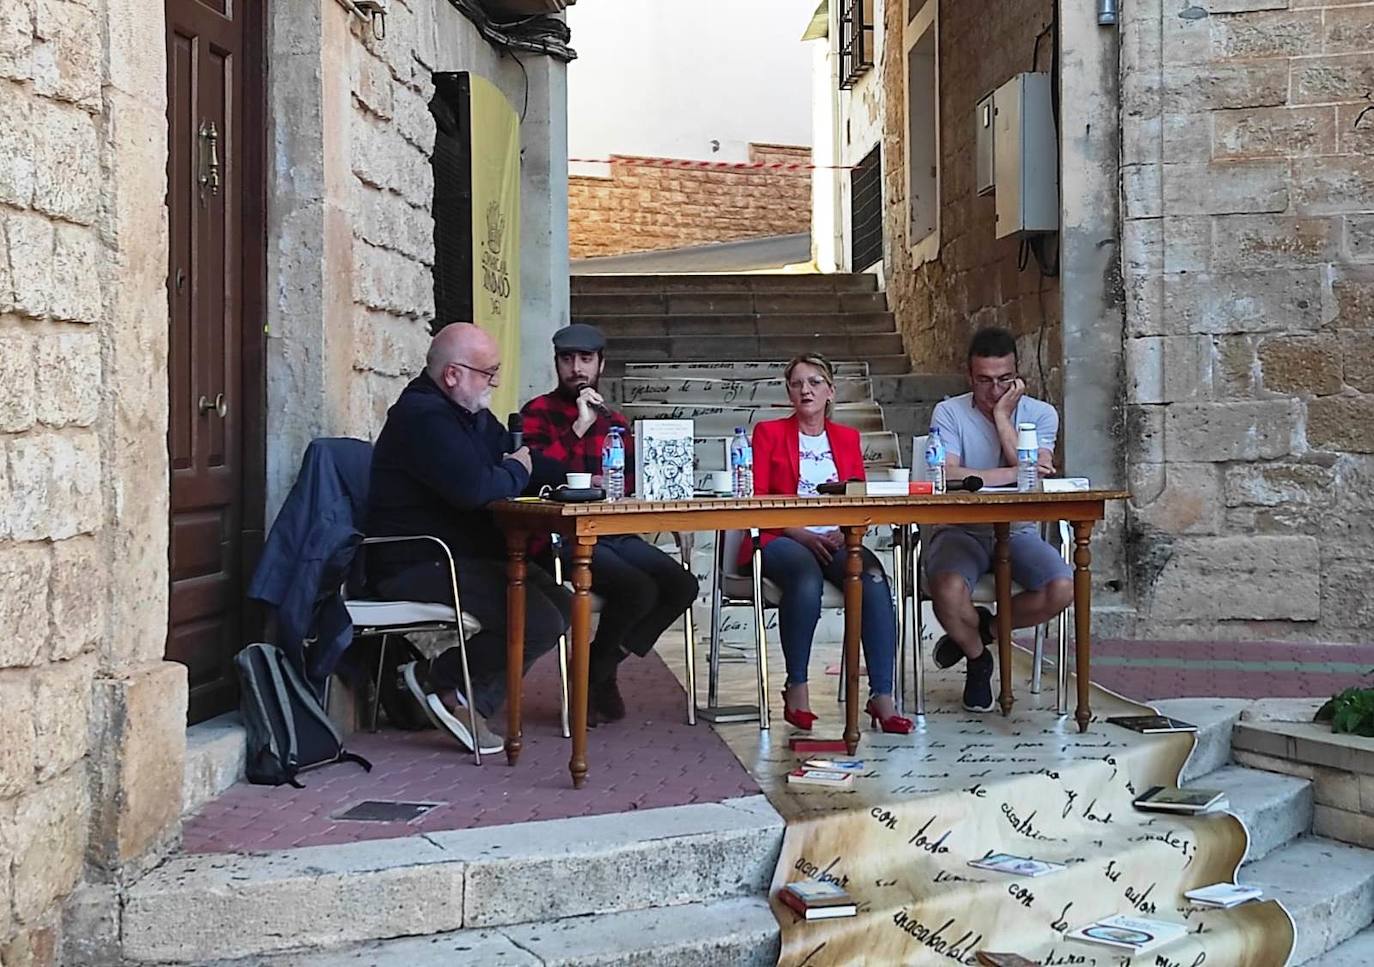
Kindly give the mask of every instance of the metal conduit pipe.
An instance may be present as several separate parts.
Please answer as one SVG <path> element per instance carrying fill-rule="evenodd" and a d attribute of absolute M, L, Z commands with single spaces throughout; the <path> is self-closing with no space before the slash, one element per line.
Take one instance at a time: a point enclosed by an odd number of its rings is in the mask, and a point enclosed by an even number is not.
<path fill-rule="evenodd" d="M 1097 20 L 1098 24 L 1104 26 L 1117 24 L 1118 20 L 1118 0 L 1097 0 Z"/>

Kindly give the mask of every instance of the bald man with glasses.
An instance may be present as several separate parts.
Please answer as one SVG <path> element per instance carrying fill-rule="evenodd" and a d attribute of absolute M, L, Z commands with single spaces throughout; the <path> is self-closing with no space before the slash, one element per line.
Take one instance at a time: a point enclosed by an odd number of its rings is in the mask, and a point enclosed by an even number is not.
<path fill-rule="evenodd" d="M 454 556 L 463 610 L 480 621 L 481 631 L 467 640 L 473 694 L 464 694 L 459 651 L 451 647 L 429 662 L 411 663 L 402 670 L 406 686 L 434 724 L 471 750 L 476 743 L 484 753 L 500 752 L 503 742 L 485 723 L 505 699 L 506 611 L 505 539 L 487 506 L 495 501 L 515 497 L 561 480 L 562 466 L 514 445 L 511 434 L 489 408 L 494 390 L 500 383 L 500 350 L 490 336 L 471 323 L 457 322 L 445 326 L 432 340 L 424 371 L 407 386 L 391 409 L 373 450 L 368 536 L 435 535 L 446 543 Z M 409 542 L 373 546 L 367 562 L 368 584 L 383 598 L 451 603 L 452 591 L 447 562 L 436 558 L 434 547 Z M 527 569 L 525 667 L 553 648 L 569 624 L 571 597 L 548 573 L 533 565 Z M 477 735 L 471 735 L 466 708 L 470 701 L 478 714 Z"/>
<path fill-rule="evenodd" d="M 1053 455 L 1060 422 L 1053 405 L 1026 395 L 1025 382 L 1019 377 L 1016 339 L 1005 329 L 989 327 L 975 333 L 967 353 L 971 392 L 940 402 L 932 415 L 932 424 L 947 449 L 947 477 L 957 479 L 970 474 L 982 477 L 988 487 L 1016 484 L 1018 423 L 1034 423 L 1037 432 L 1039 473 L 1043 476 L 1054 474 Z M 992 570 L 994 537 L 991 525 L 946 525 L 933 528 L 922 558 L 926 582 L 937 619 L 946 632 L 933 649 L 936 665 L 946 669 L 967 658 L 963 706 L 970 711 L 989 712 L 995 707 L 991 685 L 994 661 L 990 646 L 994 639 L 992 616 L 987 609 L 972 605 L 972 592 L 981 577 Z M 1010 532 L 1011 578 L 1024 589 L 1012 599 L 1012 623 L 1015 628 L 1032 627 L 1050 619 L 1065 609 L 1073 598 L 1072 571 L 1054 547 L 1040 537 L 1033 523 L 1016 523 Z"/>

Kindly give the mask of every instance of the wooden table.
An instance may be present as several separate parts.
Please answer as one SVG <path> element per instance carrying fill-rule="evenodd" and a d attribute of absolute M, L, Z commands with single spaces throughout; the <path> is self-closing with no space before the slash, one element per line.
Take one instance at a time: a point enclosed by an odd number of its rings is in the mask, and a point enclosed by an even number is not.
<path fill-rule="evenodd" d="M 846 545 L 844 661 L 846 673 L 846 742 L 851 756 L 858 746 L 861 543 L 869 527 L 885 524 L 990 524 L 994 526 L 1001 707 L 1004 716 L 1012 709 L 1009 533 L 1012 522 L 1069 520 L 1074 536 L 1077 696 L 1076 721 L 1083 732 L 1090 721 L 1089 684 L 1091 600 L 1089 544 L 1094 523 L 1104 517 L 1106 501 L 1127 498 L 1125 492 L 1097 490 L 1066 493 L 1031 493 L 999 492 L 898 497 L 760 497 L 749 499 L 702 499 L 678 502 L 627 501 L 574 504 L 537 500 L 510 500 L 491 507 L 506 536 L 508 560 L 507 639 L 508 711 L 506 750 L 509 764 L 517 763 L 522 747 L 521 712 L 525 626 L 525 590 L 527 543 L 531 534 L 559 532 L 572 547 L 572 628 L 571 697 L 572 754 L 569 765 L 574 787 L 581 788 L 587 774 L 586 735 L 591 616 L 590 561 L 599 536 L 671 531 L 709 531 L 833 524 L 841 527 Z"/>

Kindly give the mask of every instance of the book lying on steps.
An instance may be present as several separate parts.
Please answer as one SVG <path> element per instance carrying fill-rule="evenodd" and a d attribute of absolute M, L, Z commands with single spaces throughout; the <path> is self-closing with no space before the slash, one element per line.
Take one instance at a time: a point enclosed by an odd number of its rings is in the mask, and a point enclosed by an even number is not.
<path fill-rule="evenodd" d="M 789 750 L 799 753 L 834 753 L 847 754 L 848 749 L 847 745 L 843 739 L 829 739 L 794 736 L 788 739 Z"/>
<path fill-rule="evenodd" d="M 1115 716 L 1107 718 L 1107 722 L 1144 734 L 1153 734 L 1183 732 L 1196 732 L 1198 727 L 1184 721 L 1161 715 L 1144 715 L 1142 716 Z"/>
<path fill-rule="evenodd" d="M 1262 888 L 1226 883 L 1218 883 L 1184 892 L 1185 897 L 1197 905 L 1216 908 L 1230 908 L 1263 897 Z"/>
<path fill-rule="evenodd" d="M 789 784 L 824 786 L 833 787 L 845 787 L 852 786 L 854 779 L 854 773 L 836 770 L 801 767 L 788 773 L 787 780 Z"/>
<path fill-rule="evenodd" d="M 1183 924 L 1126 915 L 1115 915 L 1088 924 L 1066 934 L 1065 939 L 1097 944 L 1129 951 L 1133 954 L 1144 953 L 1166 945 L 1186 935 L 1188 928 Z"/>
<path fill-rule="evenodd" d="M 825 919 L 855 916 L 857 909 L 854 900 L 839 886 L 831 882 L 808 879 L 787 884 L 778 894 L 781 901 L 807 920 Z"/>
<path fill-rule="evenodd" d="M 1196 788 L 1182 789 L 1171 786 L 1155 786 L 1140 794 L 1133 802 L 1134 807 L 1141 810 L 1193 814 L 1203 813 L 1226 808 L 1227 804 L 1225 793 L 1217 790 Z"/>
<path fill-rule="evenodd" d="M 981 859 L 969 861 L 968 866 L 1017 876 L 1036 877 L 1065 869 L 1066 865 L 1005 853 L 991 853 Z"/>
<path fill-rule="evenodd" d="M 979 950 L 976 955 L 978 963 L 987 967 L 1039 967 L 1039 962 L 1028 959 L 1018 954 L 986 951 Z"/>
<path fill-rule="evenodd" d="M 807 768 L 858 774 L 864 772 L 864 760 L 852 759 L 814 757 L 805 759 L 803 765 Z"/>

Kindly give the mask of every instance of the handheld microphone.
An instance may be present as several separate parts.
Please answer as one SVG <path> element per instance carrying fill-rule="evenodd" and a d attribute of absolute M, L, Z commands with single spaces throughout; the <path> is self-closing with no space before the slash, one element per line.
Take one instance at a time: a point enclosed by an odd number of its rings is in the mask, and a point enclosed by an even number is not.
<path fill-rule="evenodd" d="M 949 482 L 947 486 L 947 491 L 955 491 L 976 492 L 984 486 L 984 480 L 980 477 L 971 475 L 963 478 L 962 480 Z"/>
<path fill-rule="evenodd" d="M 602 403 L 591 403 L 591 408 L 600 415 L 609 419 L 613 417 L 612 411 Z"/>
<path fill-rule="evenodd" d="M 508 429 L 511 434 L 513 442 L 513 450 L 519 450 L 523 445 L 523 418 L 521 414 L 517 412 L 511 414 L 508 418 Z"/>

